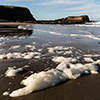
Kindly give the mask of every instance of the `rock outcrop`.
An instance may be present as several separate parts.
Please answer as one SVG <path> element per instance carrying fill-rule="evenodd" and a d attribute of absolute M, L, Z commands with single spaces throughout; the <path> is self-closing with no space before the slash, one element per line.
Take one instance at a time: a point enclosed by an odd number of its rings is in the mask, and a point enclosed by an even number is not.
<path fill-rule="evenodd" d="M 0 9 L 0 20 L 4 20 L 2 21 L 7 20 L 5 21 L 19 22 L 23 22 L 27 21 L 32 22 L 30 21 L 35 21 L 37 20 L 33 17 L 28 8 L 21 7 L 11 6 L 2 6 L 1 4 Z"/>
<path fill-rule="evenodd" d="M 88 16 L 87 15 L 83 15 L 81 16 L 71 16 L 64 18 L 56 20 L 57 21 L 59 21 L 59 23 L 63 23 L 68 24 L 66 23 L 71 24 L 76 24 L 81 23 L 79 24 L 83 23 L 88 22 L 90 21 Z"/>
<path fill-rule="evenodd" d="M 84 16 L 71 16 L 64 18 L 54 20 L 48 21 L 40 20 L 42 21 L 37 21 L 37 23 L 46 24 L 84 24 L 85 22 L 89 22 L 90 21 L 88 16 L 86 15 L 82 15 Z"/>

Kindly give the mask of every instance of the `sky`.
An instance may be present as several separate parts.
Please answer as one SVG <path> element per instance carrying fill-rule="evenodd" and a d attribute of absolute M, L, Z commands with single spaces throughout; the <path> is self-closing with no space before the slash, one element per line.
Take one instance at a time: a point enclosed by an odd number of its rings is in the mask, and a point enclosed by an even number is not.
<path fill-rule="evenodd" d="M 89 16 L 90 20 L 100 20 L 100 0 L 1 0 L 0 3 L 2 5 L 18 6 L 25 7 L 29 8 L 29 9 L 31 12 L 34 18 L 38 20 L 53 20 L 63 18 L 70 16 L 74 16 L 87 15 Z"/>

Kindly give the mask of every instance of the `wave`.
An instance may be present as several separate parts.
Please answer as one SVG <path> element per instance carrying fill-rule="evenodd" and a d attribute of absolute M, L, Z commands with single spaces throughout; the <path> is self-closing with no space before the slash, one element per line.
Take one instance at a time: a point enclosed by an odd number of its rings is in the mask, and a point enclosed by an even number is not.
<path fill-rule="evenodd" d="M 48 32 L 51 34 L 55 35 L 68 36 L 79 37 L 83 37 L 92 39 L 96 40 L 100 40 L 100 38 L 95 36 L 90 32 L 86 31 L 80 31 L 82 32 L 89 33 L 91 35 L 86 34 L 88 35 L 80 34 L 63 34 L 55 32 Z"/>
<path fill-rule="evenodd" d="M 100 40 L 100 38 L 95 36 L 94 34 L 88 31 L 84 31 L 80 30 L 78 31 L 84 33 L 90 33 L 85 35 L 86 34 L 64 34 L 57 32 L 49 31 L 37 29 L 36 30 L 43 32 L 48 32 L 48 33 L 53 35 L 57 35 L 61 36 L 59 35 L 64 36 L 69 36 L 78 37 L 76 36 L 89 38 L 96 40 Z"/>
<path fill-rule="evenodd" d="M 77 24 L 74 26 L 79 26 L 92 27 L 100 27 L 100 22 L 93 22 L 89 23 L 81 24 Z"/>

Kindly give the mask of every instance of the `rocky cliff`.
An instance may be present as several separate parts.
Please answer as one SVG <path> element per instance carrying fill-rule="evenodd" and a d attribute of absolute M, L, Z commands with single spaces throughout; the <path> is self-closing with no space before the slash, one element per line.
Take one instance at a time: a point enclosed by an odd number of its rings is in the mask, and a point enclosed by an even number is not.
<path fill-rule="evenodd" d="M 15 22 L 21 22 L 30 21 L 28 22 L 32 21 L 36 21 L 37 20 L 33 17 L 28 8 L 21 7 L 11 6 L 2 6 L 1 4 L 0 9 L 0 20 L 3 20 Z"/>

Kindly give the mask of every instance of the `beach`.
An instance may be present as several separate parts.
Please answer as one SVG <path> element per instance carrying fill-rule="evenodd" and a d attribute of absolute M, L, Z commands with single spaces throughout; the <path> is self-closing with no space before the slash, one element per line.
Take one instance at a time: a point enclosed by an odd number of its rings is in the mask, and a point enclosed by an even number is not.
<path fill-rule="evenodd" d="M 100 37 L 99 33 L 100 29 L 99 30 L 100 24 L 98 23 L 94 23 L 91 25 L 82 24 L 62 25 L 52 25 L 34 24 L 36 25 L 29 24 L 29 25 L 33 27 L 27 27 L 28 24 L 22 24 L 16 23 L 19 27 L 19 29 L 15 29 L 11 28 L 9 32 L 8 28 L 2 29 L 1 34 L 3 31 L 3 35 L 0 36 L 0 100 L 55 100 L 99 100 L 100 96 L 99 94 L 100 92 L 100 85 L 99 87 L 100 81 L 99 82 L 100 73 L 99 75 L 100 69 Z M 24 94 L 17 96 L 15 94 L 11 94 L 18 89 L 22 89 L 22 92 L 27 92 L 26 93 L 27 95 Z M 28 91 L 27 87 L 31 85 L 33 89 L 33 83 L 36 87 L 32 92 Z M 32 75 L 33 75 L 31 81 L 27 78 Z M 7 74 L 12 70 L 14 70 L 13 74 Z M 4 35 L 5 33 L 9 35 Z M 26 33 L 22 35 L 21 36 L 22 33 Z M 25 86 L 25 90 L 23 91 L 23 90 Z M 15 35 L 10 35 L 13 34 Z M 37 82 L 36 84 L 34 83 Z"/>

